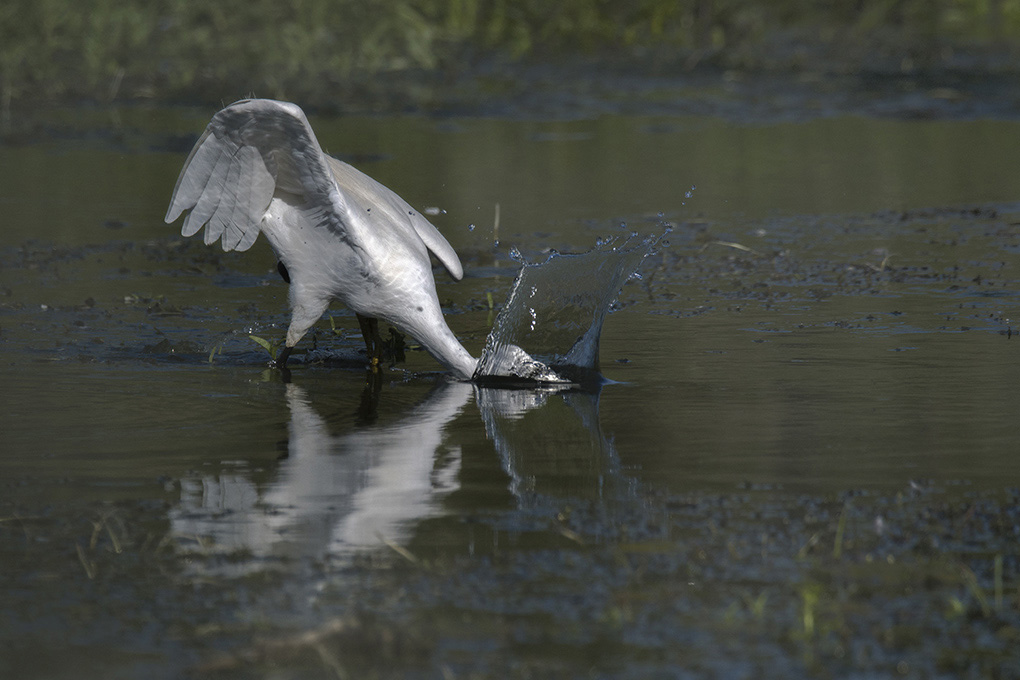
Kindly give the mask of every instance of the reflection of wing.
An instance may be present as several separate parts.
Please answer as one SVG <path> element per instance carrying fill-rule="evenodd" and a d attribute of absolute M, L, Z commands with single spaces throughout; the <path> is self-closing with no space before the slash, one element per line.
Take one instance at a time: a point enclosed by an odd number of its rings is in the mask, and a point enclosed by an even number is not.
<path fill-rule="evenodd" d="M 283 198 L 301 209 L 303 218 L 320 227 L 328 228 L 340 238 L 358 241 L 368 236 L 359 230 L 386 229 L 401 231 L 404 237 L 417 238 L 434 253 L 455 278 L 462 278 L 462 267 L 454 250 L 436 228 L 390 190 L 353 167 L 324 155 L 303 111 L 294 104 L 259 99 L 239 101 L 216 114 L 191 152 L 180 175 L 165 219 L 169 224 L 190 209 L 182 230 L 183 236 L 191 236 L 206 226 L 205 241 L 207 245 L 221 239 L 223 250 L 246 250 L 257 240 L 262 221 L 273 198 Z"/>

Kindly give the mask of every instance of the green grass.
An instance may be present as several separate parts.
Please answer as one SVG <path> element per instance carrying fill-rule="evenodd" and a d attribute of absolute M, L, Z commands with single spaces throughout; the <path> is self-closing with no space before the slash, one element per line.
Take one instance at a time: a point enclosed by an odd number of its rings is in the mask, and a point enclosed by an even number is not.
<path fill-rule="evenodd" d="M 795 50 L 776 49 L 774 42 L 795 46 L 801 40 L 859 46 L 862 53 L 886 52 L 908 64 L 939 58 L 955 49 L 1012 44 L 1020 37 L 1020 0 L 862 0 L 852 3 L 783 0 L 767 3 L 744 0 L 562 0 L 554 4 L 540 0 L 200 0 L 9 0 L 0 5 L 0 107 L 8 123 L 13 106 L 43 101 L 141 99 L 216 102 L 250 92 L 327 106 L 396 74 L 430 74 L 440 81 L 487 55 L 547 59 L 594 53 L 642 57 L 688 67 L 706 60 L 727 66 L 748 67 L 798 58 Z"/>

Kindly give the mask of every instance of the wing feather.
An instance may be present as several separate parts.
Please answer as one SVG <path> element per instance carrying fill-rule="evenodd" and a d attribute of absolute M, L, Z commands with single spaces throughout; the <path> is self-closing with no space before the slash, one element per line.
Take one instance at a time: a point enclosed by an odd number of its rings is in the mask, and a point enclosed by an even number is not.
<path fill-rule="evenodd" d="M 192 150 L 177 181 L 165 220 L 172 223 L 185 211 L 190 210 L 181 229 L 184 236 L 194 235 L 205 226 L 204 242 L 210 244 L 221 239 L 224 250 L 246 250 L 257 240 L 263 218 L 274 196 L 284 194 L 304 201 L 303 209 L 316 224 L 330 229 L 343 239 L 353 230 L 396 229 L 419 241 L 437 257 L 455 279 L 460 279 L 464 272 L 454 249 L 435 227 L 390 189 L 349 165 L 324 154 L 301 108 L 291 103 L 257 99 L 240 101 L 217 112 Z"/>
<path fill-rule="evenodd" d="M 220 147 L 213 142 L 206 142 L 212 131 L 207 129 L 200 138 L 192 150 L 177 181 L 165 221 L 170 224 L 177 219 L 185 209 L 194 207 L 203 190 L 210 176 L 221 151 Z"/>
<path fill-rule="evenodd" d="M 412 226 L 428 248 L 444 266 L 452 277 L 456 280 L 460 280 L 463 276 L 463 269 L 457 253 L 438 229 L 417 212 L 412 217 Z"/>
<path fill-rule="evenodd" d="M 209 179 L 216 182 L 219 190 L 217 207 L 209 218 L 204 238 L 206 245 L 211 245 L 223 236 L 224 240 L 223 247 L 227 250 L 227 238 L 224 234 L 237 202 L 237 182 L 239 175 L 237 153 L 224 164 L 217 164 L 217 172 Z M 225 154 L 222 158 L 226 158 Z"/>
<path fill-rule="evenodd" d="M 240 181 L 244 197 L 238 204 L 244 207 L 242 221 L 249 224 L 254 223 L 261 223 L 266 209 L 261 206 L 259 198 L 274 193 L 275 181 L 255 149 L 247 147 L 245 163 L 242 169 L 243 173 Z M 233 248 L 243 252 L 252 246 L 260 231 L 252 229 L 245 230 L 239 229 L 239 239 Z"/>
<path fill-rule="evenodd" d="M 200 190 L 194 197 L 195 202 L 190 205 L 192 209 L 187 218 L 182 233 L 186 236 L 191 236 L 198 232 L 214 213 L 219 205 L 221 195 L 219 188 L 223 183 L 229 163 L 229 156 L 221 149 L 217 149 L 218 153 L 215 156 Z"/>
<path fill-rule="evenodd" d="M 301 109 L 293 104 L 268 100 L 243 100 L 225 108 L 215 115 L 189 156 L 178 180 L 165 220 L 173 223 L 185 210 L 190 210 L 182 228 L 183 236 L 192 236 L 205 227 L 204 242 L 210 244 L 221 239 L 224 250 L 246 250 L 254 243 L 261 229 L 261 223 L 273 197 L 281 191 L 303 198 L 307 207 L 318 205 L 324 214 L 335 213 L 329 222 L 342 222 L 342 215 L 336 213 L 344 206 L 318 143 Z"/>
<path fill-rule="evenodd" d="M 350 165 L 331 157 L 327 158 L 338 184 L 347 202 L 374 209 L 373 215 L 377 215 L 382 211 L 391 225 L 409 228 L 436 257 L 456 281 L 463 277 L 463 268 L 456 252 L 439 230 L 397 194 L 381 183 Z"/>

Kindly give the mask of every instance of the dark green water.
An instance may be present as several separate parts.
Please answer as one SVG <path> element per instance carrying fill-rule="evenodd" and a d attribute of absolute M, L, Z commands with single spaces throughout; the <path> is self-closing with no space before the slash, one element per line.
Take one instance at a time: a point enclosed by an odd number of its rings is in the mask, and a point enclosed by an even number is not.
<path fill-rule="evenodd" d="M 856 672 L 924 677 L 1007 677 L 1020 671 L 1014 651 L 1020 642 L 1016 491 L 1020 481 L 1016 318 L 1020 318 L 1020 126 L 1009 122 L 905 122 L 846 117 L 785 124 L 735 125 L 712 120 L 617 117 L 561 122 L 389 117 L 313 121 L 323 145 L 395 189 L 414 205 L 446 211 L 432 218 L 463 256 L 465 281 L 438 280 L 451 327 L 477 355 L 515 271 L 507 251 L 586 250 L 600 237 L 675 226 L 669 241 L 624 288 L 603 332 L 601 358 L 608 384 L 597 393 L 483 389 L 448 383 L 431 358 L 417 351 L 377 380 L 359 368 L 357 324 L 343 308 L 319 324 L 314 343 L 355 358 L 340 366 L 299 366 L 286 386 L 248 335 L 283 336 L 287 293 L 264 242 L 242 255 L 183 241 L 161 219 L 185 153 L 211 112 L 131 110 L 56 126 L 55 141 L 0 148 L 0 382 L 0 675 L 14 677 L 754 677 L 828 677 Z"/>

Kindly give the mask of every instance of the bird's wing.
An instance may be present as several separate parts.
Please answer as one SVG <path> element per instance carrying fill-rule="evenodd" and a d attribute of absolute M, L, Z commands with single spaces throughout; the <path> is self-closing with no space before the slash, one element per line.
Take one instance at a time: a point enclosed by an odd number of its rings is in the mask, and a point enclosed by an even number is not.
<path fill-rule="evenodd" d="M 177 181 L 165 221 L 173 222 L 186 210 L 190 210 L 182 228 L 183 236 L 192 236 L 206 225 L 205 244 L 211 244 L 221 238 L 223 250 L 246 250 L 256 241 L 264 216 L 274 195 L 283 193 L 301 198 L 312 219 L 340 235 L 371 221 L 351 218 L 353 213 L 376 207 L 389 218 L 390 226 L 410 228 L 457 280 L 462 277 L 462 266 L 453 248 L 437 229 L 395 193 L 358 170 L 324 154 L 302 110 L 296 104 L 263 99 L 242 100 L 217 112 L 192 150 Z"/>
<path fill-rule="evenodd" d="M 444 266 L 452 277 L 456 280 L 460 280 L 463 276 L 463 270 L 462 265 L 456 252 L 450 244 L 437 228 L 424 218 L 420 213 L 415 212 L 412 216 L 412 225 L 419 236 L 428 248 Z"/>
<path fill-rule="evenodd" d="M 263 218 L 274 195 L 285 193 L 300 197 L 316 219 L 343 233 L 346 205 L 329 170 L 325 157 L 303 112 L 297 105 L 269 100 L 243 100 L 223 109 L 215 115 L 190 154 L 178 179 L 165 220 L 169 223 L 177 219 L 183 211 L 190 210 L 182 228 L 183 236 L 191 236 L 206 225 L 205 242 L 210 245 L 220 238 L 224 250 L 247 250 L 258 236 Z"/>
<path fill-rule="evenodd" d="M 326 157 L 341 191 L 350 203 L 362 209 L 372 208 L 373 224 L 380 226 L 384 224 L 391 229 L 399 229 L 410 238 L 414 234 L 434 254 L 454 279 L 459 280 L 463 277 L 462 265 L 456 252 L 440 231 L 398 195 L 381 183 L 350 165 L 331 157 Z"/>

